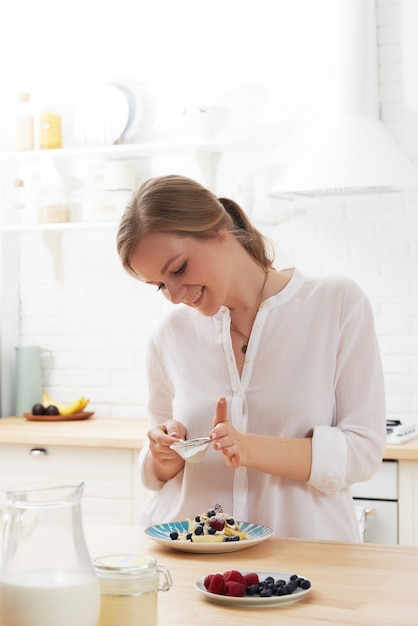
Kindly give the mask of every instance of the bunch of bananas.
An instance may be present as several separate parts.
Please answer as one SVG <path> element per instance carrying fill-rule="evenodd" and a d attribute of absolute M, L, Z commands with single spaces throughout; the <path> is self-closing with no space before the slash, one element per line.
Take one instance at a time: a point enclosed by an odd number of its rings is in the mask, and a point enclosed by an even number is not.
<path fill-rule="evenodd" d="M 82 396 L 76 400 L 71 403 L 67 404 L 60 403 L 54 400 L 50 397 L 48 393 L 44 392 L 42 395 L 42 403 L 44 407 L 55 406 L 58 410 L 60 415 L 69 415 L 83 411 L 90 401 L 83 396 Z"/>

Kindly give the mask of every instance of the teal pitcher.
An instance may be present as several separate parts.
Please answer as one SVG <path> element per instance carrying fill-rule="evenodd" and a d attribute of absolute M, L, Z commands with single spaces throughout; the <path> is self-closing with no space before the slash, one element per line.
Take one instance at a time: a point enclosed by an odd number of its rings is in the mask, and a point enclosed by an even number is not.
<path fill-rule="evenodd" d="M 43 389 L 42 380 L 42 356 L 45 354 L 48 358 L 48 365 L 52 358 L 51 352 L 38 346 L 19 346 L 15 348 L 16 352 L 15 399 L 15 415 L 19 416 L 26 412 L 31 412 L 33 405 L 42 401 L 42 393 Z"/>

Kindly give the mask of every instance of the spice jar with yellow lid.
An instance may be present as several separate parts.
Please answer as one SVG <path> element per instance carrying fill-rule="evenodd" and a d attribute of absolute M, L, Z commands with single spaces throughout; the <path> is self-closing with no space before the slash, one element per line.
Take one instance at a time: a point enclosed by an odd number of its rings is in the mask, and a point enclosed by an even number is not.
<path fill-rule="evenodd" d="M 94 565 L 99 579 L 101 590 L 101 608 L 98 626 L 157 626 L 158 612 L 158 591 L 168 591 L 172 583 L 169 571 L 158 563 L 153 557 L 133 554 L 119 554 L 99 557 L 94 560 Z"/>

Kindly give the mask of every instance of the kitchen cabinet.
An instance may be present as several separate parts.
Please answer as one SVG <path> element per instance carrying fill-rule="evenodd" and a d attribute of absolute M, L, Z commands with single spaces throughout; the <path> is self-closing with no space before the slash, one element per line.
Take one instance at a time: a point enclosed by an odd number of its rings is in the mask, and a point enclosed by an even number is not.
<path fill-rule="evenodd" d="M 418 545 L 418 437 L 401 445 L 388 445 L 384 454 L 384 459 L 389 460 L 397 460 L 398 470 L 398 542 L 402 545 Z"/>
<path fill-rule="evenodd" d="M 139 512 L 147 494 L 139 479 L 137 468 L 138 455 L 146 436 L 146 420 L 117 420 L 97 419 L 84 422 L 28 422 L 23 418 L 2 418 L 0 422 L 0 490 L 34 482 L 52 482 L 59 484 L 85 482 L 82 504 L 83 519 L 89 522 L 108 523 L 137 524 Z"/>
<path fill-rule="evenodd" d="M 9 444 L 0 444 L 0 489 L 36 482 L 52 481 L 59 484 L 69 484 L 85 483 L 82 504 L 84 520 L 95 522 L 106 521 L 110 523 L 136 523 L 135 514 L 135 504 L 139 487 L 135 478 L 135 451 L 103 449 L 82 449 L 77 447 Z"/>
<path fill-rule="evenodd" d="M 405 545 L 418 545 L 418 461 L 401 461 L 399 464 L 399 543 Z"/>

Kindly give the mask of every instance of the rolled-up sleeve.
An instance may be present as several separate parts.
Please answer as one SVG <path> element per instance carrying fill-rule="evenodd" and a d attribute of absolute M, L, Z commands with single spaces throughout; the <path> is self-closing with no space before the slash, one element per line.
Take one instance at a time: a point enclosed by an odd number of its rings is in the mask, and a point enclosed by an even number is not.
<path fill-rule="evenodd" d="M 378 468 L 382 458 L 386 442 L 385 394 L 383 373 L 371 306 L 366 296 L 360 291 L 353 304 L 352 298 L 341 307 L 340 334 L 335 373 L 335 423 L 331 426 L 318 426 L 313 429 L 312 446 L 312 463 L 309 484 L 324 493 L 337 495 L 341 489 L 354 483 L 366 480 L 372 476 Z"/>

